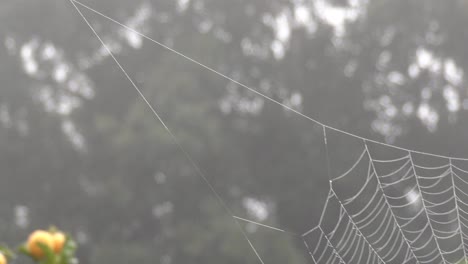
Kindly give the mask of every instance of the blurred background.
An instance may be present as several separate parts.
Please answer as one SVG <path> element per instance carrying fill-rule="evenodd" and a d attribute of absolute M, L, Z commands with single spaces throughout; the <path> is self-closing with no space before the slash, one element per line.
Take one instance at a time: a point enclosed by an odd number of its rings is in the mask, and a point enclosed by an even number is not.
<path fill-rule="evenodd" d="M 3 0 L 0 4 L 0 241 L 19 244 L 31 230 L 53 224 L 73 234 L 80 244 L 79 256 L 81 263 L 111 264 L 144 263 L 178 264 L 237 263 L 260 263 L 232 218 L 218 201 L 82 19 L 68 0 Z M 90 0 L 80 2 L 218 71 L 324 123 L 364 137 L 412 149 L 447 155 L 468 157 L 467 129 L 468 91 L 464 72 L 468 67 L 468 1 L 409 0 Z M 331 168 L 328 172 L 322 127 L 271 102 L 179 56 L 85 8 L 77 5 L 200 168 L 235 215 L 296 233 L 303 233 L 316 225 L 328 191 L 328 177 L 341 174 L 351 166 L 362 151 L 362 142 L 336 132 L 328 135 Z M 311 263 L 302 243 L 290 235 L 242 222 L 242 227 L 266 263 Z"/>

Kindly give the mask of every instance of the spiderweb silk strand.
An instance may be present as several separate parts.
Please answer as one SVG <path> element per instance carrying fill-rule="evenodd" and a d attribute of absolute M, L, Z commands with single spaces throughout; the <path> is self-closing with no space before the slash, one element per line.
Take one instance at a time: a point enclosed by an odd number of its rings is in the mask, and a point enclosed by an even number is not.
<path fill-rule="evenodd" d="M 193 167 L 197 173 L 202 179 L 206 184 L 222 206 L 232 218 L 235 222 L 244 237 L 261 264 L 265 264 L 265 263 L 254 246 L 239 222 L 238 218 L 235 217 L 232 212 L 221 197 L 214 188 L 204 173 L 198 165 L 192 158 L 165 123 L 157 112 L 152 106 L 138 87 L 135 83 L 130 77 L 113 54 L 112 52 L 86 18 L 82 13 L 73 0 L 69 0 L 79 14 L 94 34 L 123 73 L 153 113 L 164 127 L 167 132 L 171 137 L 173 141 L 184 155 Z"/>
<path fill-rule="evenodd" d="M 312 263 L 359 263 L 374 263 L 417 264 L 432 263 L 455 264 L 466 258 L 468 238 L 468 191 L 468 159 L 435 154 L 408 149 L 365 138 L 327 125 L 280 102 L 161 43 L 76 0 L 69 0 L 80 16 L 91 30 L 155 116 L 222 206 L 235 222 L 260 263 L 266 264 L 239 223 L 242 221 L 268 228 L 275 232 L 285 233 L 302 238 L 305 247 Z M 80 10 L 77 5 L 87 9 L 203 68 L 228 80 L 310 121 L 322 126 L 327 159 L 327 168 L 330 181 L 330 189 L 320 217 L 318 225 L 300 235 L 234 215 L 210 182 L 199 166 L 181 144 L 157 112 L 125 70 Z M 331 174 L 327 130 L 331 130 L 363 141 L 363 151 L 352 166 L 344 173 L 335 177 Z M 402 151 L 403 155 L 390 159 L 375 159 L 368 147 L 369 143 Z M 339 191 L 354 176 L 358 175 L 362 182 L 354 193 Z M 414 155 L 437 158 L 440 165 L 432 166 L 415 162 Z M 386 166 L 386 171 L 379 171 L 382 166 Z M 358 169 L 364 167 L 364 172 Z"/>

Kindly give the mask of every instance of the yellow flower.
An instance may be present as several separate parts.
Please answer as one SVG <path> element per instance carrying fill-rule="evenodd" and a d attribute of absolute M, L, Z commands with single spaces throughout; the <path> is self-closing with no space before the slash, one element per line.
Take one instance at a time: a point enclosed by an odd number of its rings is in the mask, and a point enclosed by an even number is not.
<path fill-rule="evenodd" d="M 0 264 L 7 264 L 7 260 L 4 254 L 0 252 Z"/>
<path fill-rule="evenodd" d="M 44 244 L 42 245 L 49 247 L 52 251 L 54 248 L 54 241 L 52 236 L 49 232 L 42 230 L 37 230 L 32 233 L 29 237 L 27 244 L 27 248 L 29 252 L 30 255 L 37 259 L 40 259 L 44 257 L 44 253 L 40 246 L 40 244 Z"/>
<path fill-rule="evenodd" d="M 66 236 L 61 232 L 54 232 L 53 234 L 52 232 L 53 245 L 53 249 L 55 253 L 60 253 L 62 250 L 64 246 L 66 240 Z"/>

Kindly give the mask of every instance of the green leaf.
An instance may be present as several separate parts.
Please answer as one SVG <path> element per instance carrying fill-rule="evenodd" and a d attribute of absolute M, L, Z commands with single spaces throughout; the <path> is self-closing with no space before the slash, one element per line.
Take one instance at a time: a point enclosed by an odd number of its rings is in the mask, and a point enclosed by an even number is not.
<path fill-rule="evenodd" d="M 59 260 L 58 264 L 69 264 L 74 263 L 75 255 L 76 249 L 77 251 L 77 243 L 68 235 L 66 235 L 66 240 L 64 246 L 60 255 L 60 262 Z"/>
<path fill-rule="evenodd" d="M 25 244 L 21 244 L 23 245 L 20 245 L 17 249 L 18 252 L 27 256 L 31 256 Z"/>
<path fill-rule="evenodd" d="M 45 258 L 38 263 L 45 264 L 56 264 L 56 256 L 52 249 L 47 246 L 46 244 L 40 242 L 36 244 L 42 249 L 42 250 L 45 254 Z"/>
<path fill-rule="evenodd" d="M 2 245 L 0 247 L 0 252 L 4 254 L 7 259 L 11 259 L 15 257 L 15 256 L 14 252 L 7 247 L 8 246 Z"/>

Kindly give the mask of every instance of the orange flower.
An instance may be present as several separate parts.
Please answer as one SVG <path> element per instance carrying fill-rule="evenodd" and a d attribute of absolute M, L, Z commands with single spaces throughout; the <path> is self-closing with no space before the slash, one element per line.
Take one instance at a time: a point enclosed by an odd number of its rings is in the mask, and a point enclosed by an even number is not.
<path fill-rule="evenodd" d="M 52 232 L 53 245 L 53 249 L 55 253 L 57 253 L 61 252 L 64 246 L 66 240 L 66 236 L 61 232 L 54 232 L 53 234 Z"/>
<path fill-rule="evenodd" d="M 4 254 L 0 252 L 0 264 L 7 264 L 7 260 Z"/>
<path fill-rule="evenodd" d="M 27 244 L 27 248 L 31 256 L 32 256 L 37 259 L 42 259 L 40 258 L 44 257 L 44 253 L 40 246 L 40 244 L 41 244 L 48 247 L 52 250 L 54 249 L 54 241 L 52 236 L 49 232 L 42 230 L 37 230 L 32 233 L 29 237 Z"/>

